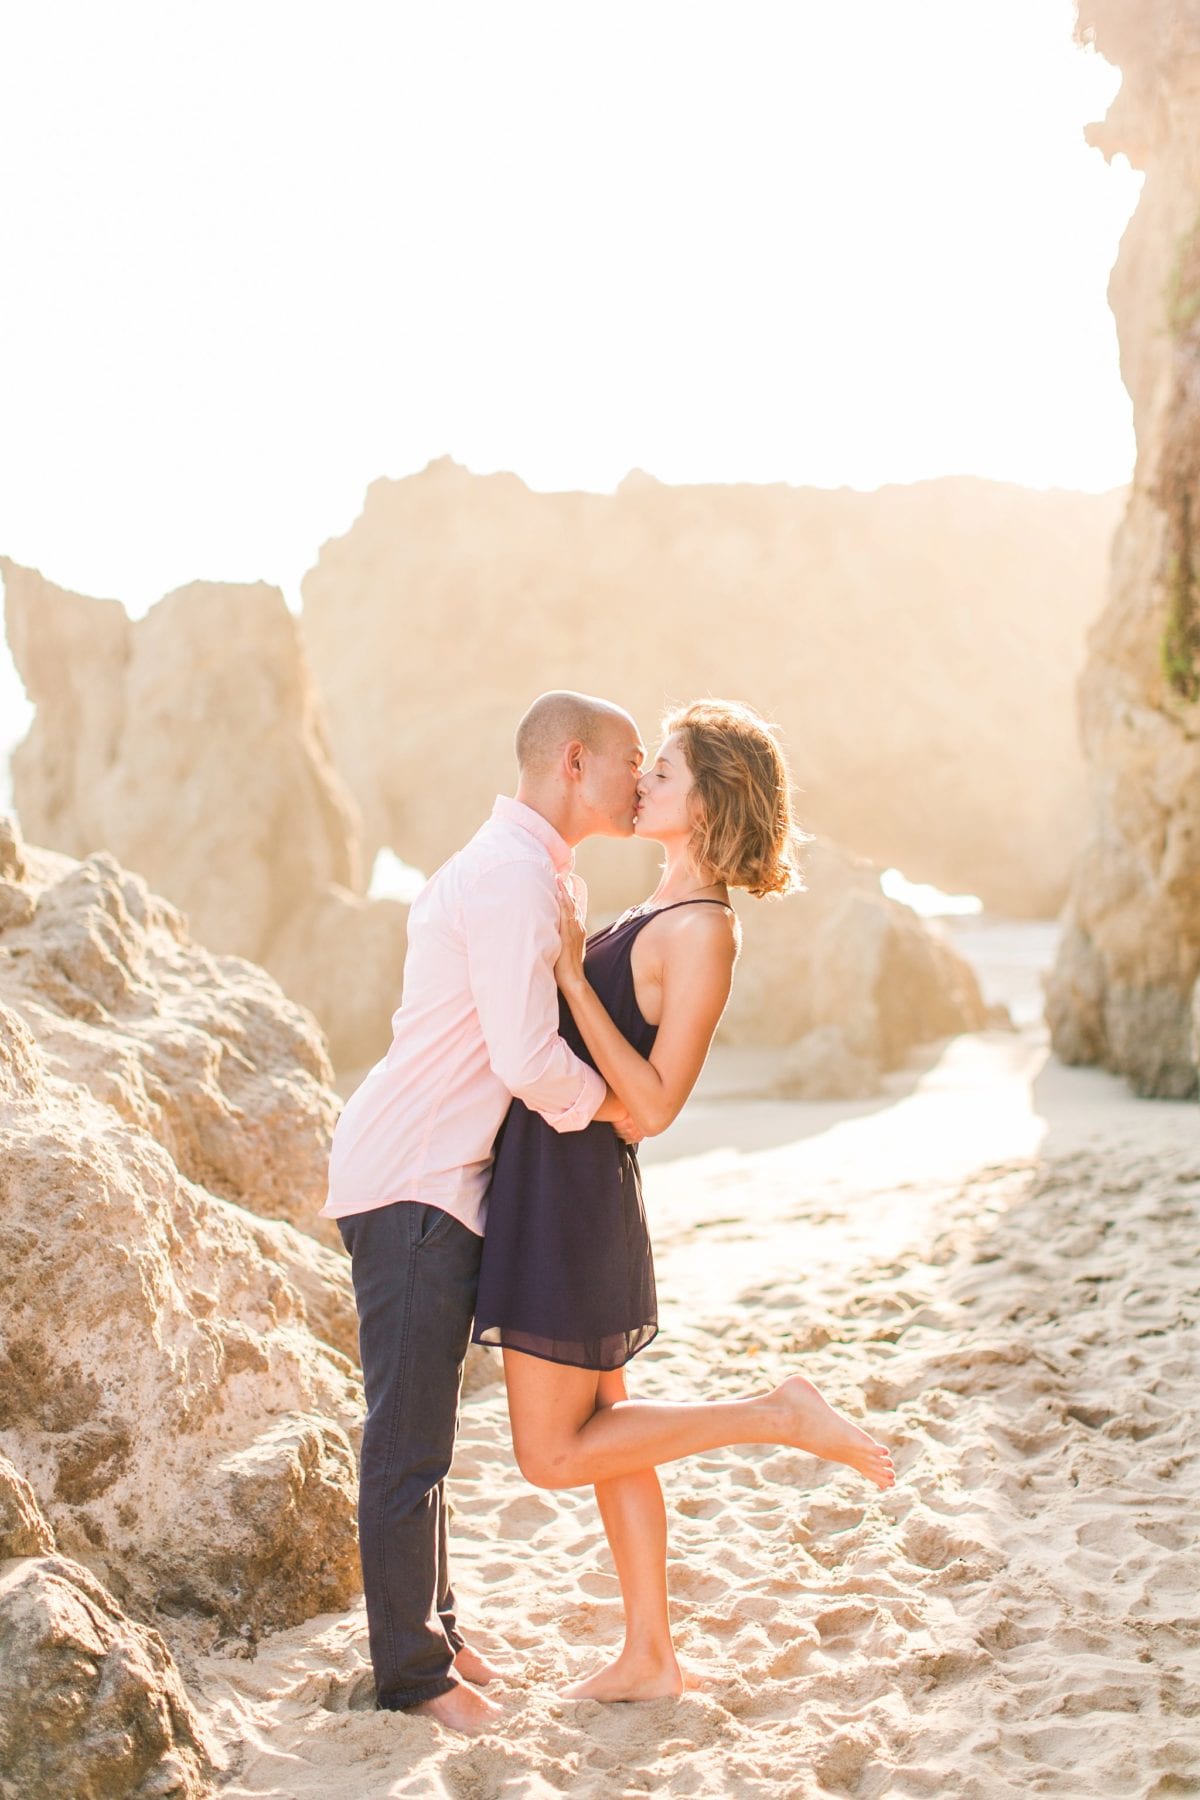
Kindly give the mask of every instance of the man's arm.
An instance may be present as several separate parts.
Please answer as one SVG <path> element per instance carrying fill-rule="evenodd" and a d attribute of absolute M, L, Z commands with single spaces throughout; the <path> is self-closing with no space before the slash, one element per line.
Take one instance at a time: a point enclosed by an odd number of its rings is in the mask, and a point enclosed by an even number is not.
<path fill-rule="evenodd" d="M 546 873 L 531 862 L 511 862 L 480 876 L 463 897 L 461 915 L 466 945 L 469 980 L 491 1066 L 507 1089 L 559 1131 L 580 1130 L 600 1114 L 609 1117 L 625 1111 L 595 1070 L 576 1056 L 558 1033 L 558 992 L 552 968 L 559 952 L 559 912 L 556 886 Z"/>

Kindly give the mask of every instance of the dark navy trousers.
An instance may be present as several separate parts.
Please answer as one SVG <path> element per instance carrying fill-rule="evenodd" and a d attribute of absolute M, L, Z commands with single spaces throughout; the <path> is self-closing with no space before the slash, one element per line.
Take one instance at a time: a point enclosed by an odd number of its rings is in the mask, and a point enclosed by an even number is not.
<path fill-rule="evenodd" d="M 366 1404 L 360 1471 L 359 1536 L 371 1655 L 379 1708 L 397 1710 L 450 1691 L 452 1659 L 461 1644 L 448 1568 L 445 1481 L 453 1455 L 462 1374 L 473 1318 L 483 1240 L 437 1206 L 401 1201 L 337 1221 L 351 1259 Z"/>

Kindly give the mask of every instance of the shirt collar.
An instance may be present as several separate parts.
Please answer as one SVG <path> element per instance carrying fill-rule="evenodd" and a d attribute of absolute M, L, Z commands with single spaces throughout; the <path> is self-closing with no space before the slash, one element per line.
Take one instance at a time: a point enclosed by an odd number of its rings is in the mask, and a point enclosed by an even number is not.
<path fill-rule="evenodd" d="M 516 825 L 529 833 L 546 849 L 557 872 L 566 873 L 574 867 L 574 852 L 555 828 L 536 810 L 513 798 L 501 795 L 496 797 L 491 817 L 499 818 Z"/>

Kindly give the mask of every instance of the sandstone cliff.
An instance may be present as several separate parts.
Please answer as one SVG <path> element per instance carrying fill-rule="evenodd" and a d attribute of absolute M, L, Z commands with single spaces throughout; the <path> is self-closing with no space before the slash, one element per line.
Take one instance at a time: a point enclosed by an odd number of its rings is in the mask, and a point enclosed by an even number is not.
<path fill-rule="evenodd" d="M 1200 973 L 1200 2 L 1189 0 L 1084 0 L 1079 27 L 1123 73 L 1123 85 L 1107 120 L 1093 135 L 1108 156 L 1122 151 L 1147 174 L 1144 191 L 1123 242 L 1109 291 L 1120 338 L 1123 374 L 1133 399 L 1139 456 L 1133 490 L 1117 539 L 1109 604 L 1092 633 L 1080 693 L 1082 731 L 1089 772 L 1088 835 L 1068 901 L 1063 942 L 1047 1001 L 1056 1052 L 1069 1062 L 1096 1062 L 1127 1075 L 1139 1093 L 1184 1097 L 1197 1090 L 1197 1053 L 1191 1042 L 1193 992 Z"/>
<path fill-rule="evenodd" d="M 193 935 L 215 952 L 235 952 L 265 966 L 322 1021 L 338 1068 L 357 1068 L 384 1051 L 401 984 L 406 909 L 397 902 L 364 900 L 357 811 L 332 768 L 321 707 L 307 665 L 297 625 L 273 587 L 196 583 L 168 596 L 139 621 L 131 621 L 119 603 L 66 593 L 33 572 L 0 559 L 5 581 L 7 628 L 17 666 L 37 712 L 32 728 L 13 756 L 14 797 L 28 837 L 75 857 L 108 850 L 186 912 Z"/>
<path fill-rule="evenodd" d="M 861 493 L 746 486 L 669 488 L 643 476 L 630 477 L 614 496 L 533 493 L 512 475 L 476 477 L 444 460 L 408 480 L 375 482 L 347 535 L 327 543 L 303 584 L 305 636 L 329 707 L 337 764 L 363 809 L 369 850 L 385 844 L 430 871 L 474 829 L 497 791 L 511 789 L 513 725 L 538 690 L 563 685 L 603 692 L 629 706 L 652 741 L 665 703 L 715 691 L 746 698 L 780 722 L 800 785 L 805 822 L 862 855 L 1015 913 L 1052 914 L 1060 906 L 1081 834 L 1082 766 L 1072 708 L 1086 629 L 1102 603 L 1108 547 L 1121 497 L 1041 494 L 965 478 Z M 618 909 L 646 890 L 657 852 L 585 845 L 580 861 L 598 910 Z"/>

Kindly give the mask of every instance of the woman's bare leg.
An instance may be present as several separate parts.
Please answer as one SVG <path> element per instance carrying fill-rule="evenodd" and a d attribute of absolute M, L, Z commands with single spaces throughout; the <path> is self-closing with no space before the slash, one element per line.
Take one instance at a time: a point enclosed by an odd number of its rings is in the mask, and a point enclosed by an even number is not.
<path fill-rule="evenodd" d="M 735 1444 L 762 1443 L 791 1446 L 852 1467 L 883 1490 L 895 1484 L 890 1452 L 833 1409 L 806 1378 L 794 1375 L 768 1394 L 738 1401 L 667 1404 L 626 1400 L 597 1408 L 599 1374 L 504 1349 L 504 1363 L 514 1448 L 521 1471 L 534 1485 L 552 1489 L 596 1485 L 690 1455 Z"/>
<path fill-rule="evenodd" d="M 598 1671 L 563 1690 L 565 1697 L 611 1702 L 652 1699 L 681 1694 L 684 1684 L 672 1643 L 668 1609 L 666 1562 L 667 1536 L 666 1512 L 659 1479 L 651 1468 L 596 1484 L 595 1493 L 621 1588 L 625 1618 L 624 1646 L 617 1657 Z M 597 1408 L 605 1408 L 628 1399 L 622 1370 L 600 1375 L 597 1393 Z"/>

